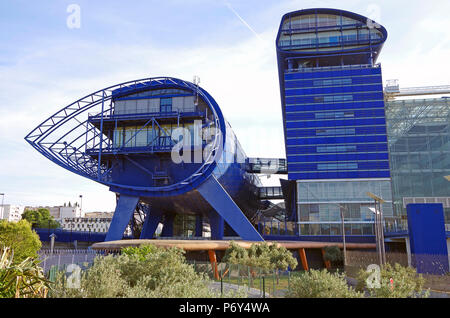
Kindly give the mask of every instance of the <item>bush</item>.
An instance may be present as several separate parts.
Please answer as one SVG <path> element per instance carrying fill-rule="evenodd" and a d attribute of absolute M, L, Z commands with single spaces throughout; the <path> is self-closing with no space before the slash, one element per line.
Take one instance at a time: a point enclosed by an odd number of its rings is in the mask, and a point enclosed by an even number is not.
<path fill-rule="evenodd" d="M 106 297 L 110 298 L 127 297 L 185 298 L 192 297 L 200 298 L 213 297 L 218 297 L 218 294 L 210 291 L 208 286 L 210 282 L 206 276 L 195 272 L 193 267 L 185 262 L 184 251 L 176 248 L 166 249 L 162 248 L 145 246 L 140 248 L 127 248 L 124 254 L 117 256 L 110 255 L 105 257 L 97 257 L 92 267 L 81 274 L 79 288 L 69 288 L 66 276 L 63 272 L 58 273 L 51 295 L 53 297 L 84 297 L 95 298 Z"/>
<path fill-rule="evenodd" d="M 300 276 L 292 278 L 289 291 L 286 293 L 285 297 L 290 298 L 358 298 L 363 297 L 363 294 L 356 291 L 352 288 L 348 286 L 344 275 L 339 273 L 330 273 L 325 269 L 320 271 L 311 269 L 312 270 L 302 273 Z"/>
<path fill-rule="evenodd" d="M 401 266 L 401 265 L 397 263 L 393 266 L 389 264 L 380 267 L 379 284 L 376 284 L 376 281 L 372 281 L 369 276 L 371 276 L 372 272 L 361 269 L 358 273 L 358 277 L 357 290 L 362 291 L 367 291 L 370 297 L 389 298 L 405 298 L 428 297 L 429 293 L 428 291 L 424 292 L 423 288 L 425 281 L 422 275 L 418 275 L 415 269 L 413 268 Z"/>
<path fill-rule="evenodd" d="M 0 220 L 0 248 L 9 247 L 13 250 L 14 258 L 14 262 L 20 262 L 29 257 L 34 258 L 38 257 L 37 253 L 42 245 L 38 235 L 31 229 L 31 224 L 25 220 L 21 220 L 18 222 L 9 222 L 5 220 Z"/>
<path fill-rule="evenodd" d="M 239 264 L 267 270 L 286 270 L 290 267 L 292 270 L 296 267 L 298 262 L 286 248 L 275 244 L 261 243 L 255 243 L 247 250 L 241 247 L 234 242 L 230 242 L 230 247 L 225 251 L 224 262 L 232 264 Z"/>

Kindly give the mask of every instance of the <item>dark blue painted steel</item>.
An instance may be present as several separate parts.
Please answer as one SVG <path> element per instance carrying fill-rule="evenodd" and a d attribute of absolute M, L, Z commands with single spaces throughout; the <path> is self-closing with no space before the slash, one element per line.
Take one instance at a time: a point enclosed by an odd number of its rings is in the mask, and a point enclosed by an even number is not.
<path fill-rule="evenodd" d="M 252 241 L 264 241 L 260 235 L 256 230 L 256 228 L 252 225 L 229 195 L 213 175 L 208 180 L 199 187 L 198 190 L 214 209 L 230 226 L 242 239 Z"/>
<path fill-rule="evenodd" d="M 431 203 L 427 204 L 407 204 L 408 227 L 411 253 L 413 265 L 419 273 L 442 274 L 449 272 L 449 264 L 446 238 L 445 225 L 443 206 L 441 203 Z"/>
<path fill-rule="evenodd" d="M 150 213 L 146 216 L 142 229 L 140 237 L 142 239 L 152 239 L 158 226 L 163 220 L 162 221 L 163 214 L 155 209 L 151 209 Z"/>
<path fill-rule="evenodd" d="M 135 209 L 139 201 L 139 197 L 121 194 L 117 203 L 116 209 L 113 216 L 108 232 L 106 236 L 105 241 L 121 240 L 123 236 L 124 231 L 129 223 Z"/>

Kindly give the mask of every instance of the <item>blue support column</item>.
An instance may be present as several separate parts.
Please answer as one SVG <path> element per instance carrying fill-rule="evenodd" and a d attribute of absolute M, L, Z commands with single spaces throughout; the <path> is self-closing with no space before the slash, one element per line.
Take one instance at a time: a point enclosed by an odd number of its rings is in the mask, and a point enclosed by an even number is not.
<path fill-rule="evenodd" d="M 175 214 L 165 214 L 164 216 L 163 229 L 161 235 L 163 237 L 172 237 L 173 235 L 173 223 L 175 216 Z"/>
<path fill-rule="evenodd" d="M 163 214 L 159 211 L 155 209 L 151 208 L 149 214 L 146 218 L 144 222 L 141 234 L 140 239 L 152 239 L 157 228 L 160 222 L 161 223 L 162 222 L 162 218 Z"/>
<path fill-rule="evenodd" d="M 195 237 L 202 237 L 203 235 L 203 216 L 201 215 L 196 215 L 196 220 L 195 233 Z"/>
<path fill-rule="evenodd" d="M 196 189 L 214 209 L 243 240 L 256 241 L 264 241 L 260 235 L 226 191 L 220 184 L 212 174 L 206 181 Z"/>
<path fill-rule="evenodd" d="M 109 241 L 120 240 L 123 238 L 123 234 L 132 216 L 137 204 L 139 201 L 139 197 L 125 195 L 121 194 L 117 203 L 116 209 L 109 228 L 108 232 L 106 236 L 105 241 Z"/>
<path fill-rule="evenodd" d="M 216 240 L 222 240 L 224 236 L 224 218 L 215 211 L 214 210 L 209 213 L 209 217 L 211 230 L 211 239 Z"/>

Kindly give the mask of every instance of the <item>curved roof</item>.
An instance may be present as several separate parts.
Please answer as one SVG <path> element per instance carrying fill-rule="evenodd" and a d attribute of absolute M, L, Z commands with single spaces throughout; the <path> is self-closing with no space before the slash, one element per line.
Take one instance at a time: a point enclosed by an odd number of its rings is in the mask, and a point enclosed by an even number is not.
<path fill-rule="evenodd" d="M 287 56 L 294 55 L 298 57 L 303 55 L 305 56 L 316 55 L 317 56 L 336 53 L 367 52 L 373 51 L 374 55 L 374 62 L 387 38 L 387 32 L 385 28 L 379 24 L 362 15 L 344 10 L 327 8 L 310 8 L 312 9 L 307 9 L 290 12 L 286 14 L 282 17 L 276 40 L 277 52 Z M 303 52 L 298 50 L 294 51 L 287 49 L 283 49 L 280 45 L 280 38 L 283 32 L 283 24 L 289 19 L 296 17 L 307 16 L 308 15 L 325 14 L 348 18 L 356 21 L 355 27 L 361 28 L 362 26 L 366 26 L 371 29 L 375 29 L 381 33 L 381 38 L 368 45 L 359 45 L 355 47 L 348 48 L 350 45 L 342 45 L 337 49 L 328 50 L 304 51 Z M 297 31 L 302 31 L 312 33 L 316 33 L 333 29 L 333 26 L 319 26 L 315 26 L 297 29 Z M 335 25 L 335 29 L 343 30 L 342 25 Z"/>

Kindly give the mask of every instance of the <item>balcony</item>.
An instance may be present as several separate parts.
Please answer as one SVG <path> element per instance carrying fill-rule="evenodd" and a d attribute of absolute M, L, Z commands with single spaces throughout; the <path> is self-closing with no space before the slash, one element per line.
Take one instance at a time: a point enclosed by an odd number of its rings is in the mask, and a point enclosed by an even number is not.
<path fill-rule="evenodd" d="M 195 107 L 193 108 L 186 108 L 182 110 L 179 110 L 167 112 L 162 112 L 155 110 L 150 112 L 140 113 L 141 112 L 123 114 L 119 114 L 111 112 L 106 114 L 97 113 L 88 115 L 88 121 L 94 125 L 98 127 L 103 119 L 103 123 L 121 122 L 125 122 L 129 121 L 138 122 L 147 121 L 153 118 L 160 120 L 164 119 L 177 121 L 181 119 L 190 119 L 197 118 L 201 119 L 206 118 L 207 115 L 205 111 L 201 111 Z"/>

